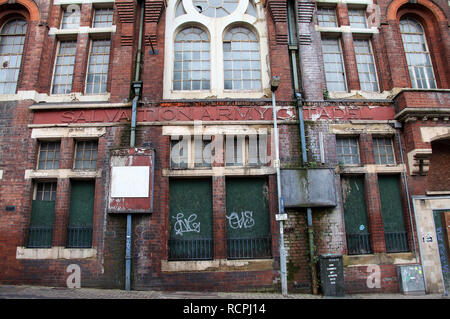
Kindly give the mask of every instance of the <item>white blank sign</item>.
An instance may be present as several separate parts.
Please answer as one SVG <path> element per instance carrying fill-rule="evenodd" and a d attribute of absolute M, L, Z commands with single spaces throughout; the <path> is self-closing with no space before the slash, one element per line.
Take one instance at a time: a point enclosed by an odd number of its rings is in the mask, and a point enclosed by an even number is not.
<path fill-rule="evenodd" d="M 128 198 L 145 197 L 143 198 L 149 197 L 149 176 L 150 168 L 147 166 L 124 166 L 122 167 L 112 167 L 111 186 L 111 198 L 123 197 Z"/>

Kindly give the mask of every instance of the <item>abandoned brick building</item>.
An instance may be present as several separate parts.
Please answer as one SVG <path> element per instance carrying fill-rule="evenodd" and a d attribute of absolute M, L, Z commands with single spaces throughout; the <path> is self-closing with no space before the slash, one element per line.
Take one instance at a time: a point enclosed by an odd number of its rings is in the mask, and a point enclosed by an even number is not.
<path fill-rule="evenodd" d="M 400 290 L 399 266 L 412 266 L 422 272 L 427 293 L 447 292 L 450 285 L 450 63 L 449 4 L 444 0 L 309 0 L 0 0 L 0 283 L 66 286 L 71 264 L 79 266 L 81 287 L 215 291 L 278 290 L 285 281 L 289 292 L 321 293 L 319 261 L 324 255 L 342 258 L 345 292 L 396 292 Z"/>

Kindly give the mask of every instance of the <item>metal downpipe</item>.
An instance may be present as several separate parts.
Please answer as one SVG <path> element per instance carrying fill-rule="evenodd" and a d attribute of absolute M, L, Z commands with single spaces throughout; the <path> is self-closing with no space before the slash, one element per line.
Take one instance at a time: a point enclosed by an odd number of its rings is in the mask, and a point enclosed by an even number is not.
<path fill-rule="evenodd" d="M 318 294 L 318 285 L 317 274 L 314 262 L 315 251 L 314 250 L 314 239 L 312 219 L 312 209 L 309 207 L 307 207 L 307 223 L 308 231 L 309 247 L 309 251 L 311 262 L 311 272 L 312 282 L 313 294 Z M 302 101 L 302 97 L 300 93 L 296 93 L 297 102 L 299 118 L 300 133 L 302 152 L 302 161 L 304 167 L 307 162 L 306 141 L 304 123 Z"/>
<path fill-rule="evenodd" d="M 130 138 L 130 149 L 135 147 L 136 132 L 137 114 L 137 105 L 141 94 L 142 82 L 140 82 L 141 65 L 142 45 L 142 39 L 144 24 L 145 2 L 141 0 L 141 8 L 139 24 L 138 48 L 137 52 L 135 80 L 132 84 L 133 89 L 135 95 L 132 102 L 132 116 Z M 126 282 L 125 284 L 125 288 L 128 292 L 131 288 L 131 252 L 132 240 L 131 236 L 132 232 L 132 216 L 129 212 L 127 215 L 126 250 L 125 258 L 126 266 L 125 277 Z"/>
<path fill-rule="evenodd" d="M 272 91 L 272 104 L 274 124 L 275 146 L 275 151 L 276 157 L 275 161 L 277 182 L 278 211 L 280 214 L 281 206 L 281 182 L 280 171 L 279 148 L 279 144 L 277 124 L 276 101 L 275 97 L 275 93 L 276 92 Z M 279 221 L 280 241 L 280 261 L 281 281 L 282 295 L 286 296 L 288 294 L 287 287 L 287 280 L 286 257 L 286 253 L 284 241 L 283 225 L 283 221 L 281 220 Z"/>

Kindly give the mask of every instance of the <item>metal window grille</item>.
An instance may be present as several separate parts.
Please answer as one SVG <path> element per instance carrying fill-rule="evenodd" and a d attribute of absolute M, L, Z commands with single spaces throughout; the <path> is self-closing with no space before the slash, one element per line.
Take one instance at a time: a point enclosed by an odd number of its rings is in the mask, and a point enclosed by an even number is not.
<path fill-rule="evenodd" d="M 405 252 L 409 251 L 409 247 L 408 243 L 407 232 L 385 232 L 386 250 L 386 251 L 391 253 L 400 252 Z"/>
<path fill-rule="evenodd" d="M 336 15 L 335 8 L 323 7 L 317 9 L 318 23 L 319 26 L 328 27 L 337 27 L 337 20 Z"/>
<path fill-rule="evenodd" d="M 168 260 L 176 261 L 189 260 L 209 260 L 213 259 L 213 239 L 209 238 L 198 238 L 194 239 L 169 239 L 168 244 Z"/>
<path fill-rule="evenodd" d="M 359 164 L 360 162 L 358 142 L 356 138 L 336 138 L 336 143 L 338 159 L 340 163 L 344 164 Z"/>
<path fill-rule="evenodd" d="M 325 39 L 322 39 L 322 47 L 324 66 L 327 88 L 330 91 L 347 91 L 346 80 L 345 76 L 344 65 L 341 46 L 339 38 L 329 38 Z"/>
<path fill-rule="evenodd" d="M 376 69 L 373 55 L 369 39 L 359 40 L 354 39 L 354 46 L 356 58 L 358 72 L 361 89 L 363 91 L 374 92 L 378 91 L 378 83 Z"/>
<path fill-rule="evenodd" d="M 53 227 L 39 226 L 33 226 L 29 228 L 29 234 L 28 243 L 27 247 L 32 248 L 48 248 L 52 246 Z"/>
<path fill-rule="evenodd" d="M 21 63 L 26 30 L 27 30 L 27 25 L 25 20 L 17 19 L 6 22 L 1 29 L 0 36 L 0 94 L 14 94 L 16 91 L 17 84 Z"/>
<path fill-rule="evenodd" d="M 76 49 L 76 41 L 60 41 L 59 46 L 58 53 L 56 58 L 53 79 L 53 83 L 52 94 L 66 94 L 71 92 L 72 83 L 74 70 Z"/>
<path fill-rule="evenodd" d="M 40 147 L 38 163 L 38 169 L 59 169 L 60 147 L 60 142 L 41 142 Z"/>
<path fill-rule="evenodd" d="M 400 20 L 400 28 L 404 49 L 406 56 L 409 72 L 413 88 L 436 88 L 436 83 L 431 60 L 423 29 L 421 25 L 416 21 L 408 18 Z"/>
<path fill-rule="evenodd" d="M 70 6 L 68 6 L 63 12 L 63 14 L 61 22 L 61 29 L 76 29 L 80 27 L 80 9 L 79 7 L 77 11 Z"/>
<path fill-rule="evenodd" d="M 94 170 L 97 168 L 98 142 L 96 141 L 78 141 L 76 145 L 75 162 L 74 169 L 81 169 Z"/>
<path fill-rule="evenodd" d="M 370 234 L 366 233 L 368 234 L 346 234 L 347 244 L 347 250 L 349 255 L 368 254 L 372 253 L 370 239 Z"/>
<path fill-rule="evenodd" d="M 227 259 L 241 259 L 264 258 L 272 258 L 272 243 L 270 235 L 265 237 L 256 238 L 227 238 Z"/>
<path fill-rule="evenodd" d="M 373 145 L 375 161 L 376 164 L 395 164 L 395 159 L 393 150 L 392 139 L 390 138 L 374 138 L 373 141 Z"/>
<path fill-rule="evenodd" d="M 260 60 L 259 43 L 255 34 L 249 29 L 242 27 L 234 27 L 226 32 L 223 41 L 224 71 L 224 90 L 258 91 L 261 90 L 261 71 Z"/>
<path fill-rule="evenodd" d="M 110 45 L 110 40 L 92 40 L 91 49 L 88 68 L 86 86 L 86 94 L 92 94 L 105 93 L 107 88 L 108 69 L 109 65 Z"/>
<path fill-rule="evenodd" d="M 70 248 L 90 248 L 92 245 L 92 226 L 69 226 L 67 229 L 68 238 L 67 247 Z"/>
<path fill-rule="evenodd" d="M 113 8 L 96 8 L 94 12 L 93 25 L 94 28 L 107 27 L 108 27 L 112 26 L 113 20 Z"/>
<path fill-rule="evenodd" d="M 184 29 L 177 34 L 175 39 L 173 83 L 173 90 L 210 90 L 210 43 L 207 33 L 201 29 L 196 27 L 190 27 L 185 29 Z"/>
<path fill-rule="evenodd" d="M 348 9 L 348 14 L 349 18 L 350 26 L 354 28 L 367 28 L 366 13 L 364 9 Z"/>

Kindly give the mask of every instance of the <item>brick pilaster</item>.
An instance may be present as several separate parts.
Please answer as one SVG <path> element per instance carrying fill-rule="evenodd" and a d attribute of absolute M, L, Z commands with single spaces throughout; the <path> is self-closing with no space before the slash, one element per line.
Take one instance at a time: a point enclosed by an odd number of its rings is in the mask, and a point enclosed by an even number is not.
<path fill-rule="evenodd" d="M 52 247 L 61 246 L 65 247 L 67 243 L 67 228 L 69 215 L 70 195 L 70 179 L 63 178 L 65 179 L 58 179 L 57 184 L 54 221 L 53 230 L 53 236 Z"/>
<path fill-rule="evenodd" d="M 227 253 L 227 247 L 226 224 L 226 191 L 225 176 L 214 176 L 212 180 L 213 204 L 213 232 L 214 254 L 214 259 L 226 259 Z"/>
<path fill-rule="evenodd" d="M 373 253 L 386 253 L 386 248 L 383 223 L 381 207 L 379 191 L 378 190 L 378 177 L 376 173 L 369 173 L 365 175 L 366 200 L 367 204 L 367 209 L 371 243 Z"/>

